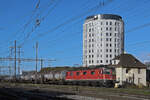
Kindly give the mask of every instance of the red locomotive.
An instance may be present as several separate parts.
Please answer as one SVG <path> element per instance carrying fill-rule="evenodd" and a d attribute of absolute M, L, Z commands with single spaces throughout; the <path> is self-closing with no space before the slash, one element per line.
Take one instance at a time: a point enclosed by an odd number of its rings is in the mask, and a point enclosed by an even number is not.
<path fill-rule="evenodd" d="M 87 85 L 102 86 L 109 87 L 113 87 L 116 79 L 115 70 L 113 68 L 109 68 L 106 66 L 97 66 L 95 67 L 79 68 L 79 69 L 68 71 L 66 72 L 66 76 L 65 80 L 68 84 L 70 82 L 72 84 Z"/>

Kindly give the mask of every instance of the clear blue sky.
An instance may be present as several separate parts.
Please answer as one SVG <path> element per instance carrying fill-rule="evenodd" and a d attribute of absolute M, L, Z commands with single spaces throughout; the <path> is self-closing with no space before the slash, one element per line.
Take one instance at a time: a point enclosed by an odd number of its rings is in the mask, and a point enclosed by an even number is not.
<path fill-rule="evenodd" d="M 125 23 L 125 52 L 132 54 L 138 58 L 142 61 L 146 60 L 150 60 L 150 26 L 142 28 L 129 32 L 127 32 L 135 28 L 144 24 L 150 23 L 150 0 L 112 0 L 112 2 L 107 5 L 102 6 L 99 8 L 92 11 L 88 10 L 96 6 L 102 2 L 105 2 L 109 0 L 40 0 L 39 5 L 36 10 L 37 3 L 38 5 L 38 0 L 0 0 L 0 23 L 1 21 L 0 28 L 0 53 L 1 57 L 5 57 L 9 55 L 9 47 L 14 45 L 14 40 L 17 40 L 17 45 L 20 44 L 25 43 L 22 48 L 23 52 L 21 56 L 27 58 L 35 58 L 35 44 L 37 40 L 39 43 L 39 53 L 38 57 L 51 59 L 55 59 L 58 61 L 50 63 L 53 66 L 59 66 L 79 64 L 82 65 L 82 26 L 86 17 L 90 15 L 101 14 L 116 14 L 121 15 Z M 38 18 L 40 21 L 40 25 L 36 27 L 36 21 Z M 45 66 L 49 65 L 46 62 Z M 31 63 L 30 65 L 32 70 Z"/>

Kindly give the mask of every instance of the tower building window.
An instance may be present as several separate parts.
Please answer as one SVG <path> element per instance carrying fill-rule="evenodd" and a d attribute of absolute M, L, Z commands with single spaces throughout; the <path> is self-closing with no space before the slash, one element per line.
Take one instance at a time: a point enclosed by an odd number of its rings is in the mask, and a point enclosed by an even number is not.
<path fill-rule="evenodd" d="M 112 25 L 112 22 L 110 22 L 110 25 Z"/>
<path fill-rule="evenodd" d="M 106 49 L 106 52 L 108 52 L 108 49 Z"/>
<path fill-rule="evenodd" d="M 106 25 L 108 25 L 108 22 L 106 22 Z"/>
<path fill-rule="evenodd" d="M 110 43 L 110 48 L 112 46 Z"/>
<path fill-rule="evenodd" d="M 106 27 L 106 30 L 108 30 L 108 27 Z"/>
<path fill-rule="evenodd" d="M 106 58 L 108 58 L 108 54 L 106 54 Z"/>
<path fill-rule="evenodd" d="M 94 56 L 95 55 L 92 55 L 92 59 Z"/>
<path fill-rule="evenodd" d="M 112 52 L 111 48 L 110 51 L 111 52 Z"/>
<path fill-rule="evenodd" d="M 108 63 L 108 60 L 106 60 L 106 63 Z"/>
<path fill-rule="evenodd" d="M 104 61 L 100 60 L 101 63 L 104 63 L 102 62 Z"/>
<path fill-rule="evenodd" d="M 91 32 L 91 28 L 90 27 L 89 32 Z"/>
<path fill-rule="evenodd" d="M 108 36 L 108 33 L 106 33 L 106 36 Z"/>
<path fill-rule="evenodd" d="M 94 63 L 93 59 L 92 62 L 93 63 Z"/>
<path fill-rule="evenodd" d="M 89 65 L 91 62 L 91 60 L 89 60 Z"/>
<path fill-rule="evenodd" d="M 106 44 L 106 47 L 108 47 L 108 44 Z"/>
<path fill-rule="evenodd" d="M 99 60 L 97 60 L 97 63 L 99 63 Z"/>
<path fill-rule="evenodd" d="M 89 53 L 91 53 L 91 50 L 89 50 Z"/>
<path fill-rule="evenodd" d="M 110 32 L 112 30 L 111 26 L 110 28 Z"/>
<path fill-rule="evenodd" d="M 99 57 L 99 54 L 96 56 Z"/>
<path fill-rule="evenodd" d="M 108 38 L 106 38 L 106 41 L 108 41 Z"/>
<path fill-rule="evenodd" d="M 89 34 L 89 37 L 91 37 L 91 34 Z"/>
<path fill-rule="evenodd" d="M 110 55 L 110 59 L 112 57 L 111 53 Z"/>
<path fill-rule="evenodd" d="M 93 33 L 94 32 L 94 28 L 92 28 Z"/>

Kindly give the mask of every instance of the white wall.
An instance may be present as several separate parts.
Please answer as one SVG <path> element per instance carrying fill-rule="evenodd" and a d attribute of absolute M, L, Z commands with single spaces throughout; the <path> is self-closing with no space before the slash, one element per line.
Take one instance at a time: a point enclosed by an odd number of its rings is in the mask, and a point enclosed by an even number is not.
<path fill-rule="evenodd" d="M 121 82 L 120 83 L 122 86 L 122 83 L 126 81 L 128 79 L 129 81 L 129 77 L 133 78 L 134 75 L 134 84 L 139 85 L 139 83 L 144 85 L 145 87 L 146 85 L 146 69 L 140 69 L 140 73 L 138 73 L 138 68 L 131 68 L 127 74 L 126 72 L 127 68 L 123 68 L 119 67 L 121 68 L 116 68 L 116 80 Z M 140 81 L 138 83 L 138 81 L 140 77 Z"/>

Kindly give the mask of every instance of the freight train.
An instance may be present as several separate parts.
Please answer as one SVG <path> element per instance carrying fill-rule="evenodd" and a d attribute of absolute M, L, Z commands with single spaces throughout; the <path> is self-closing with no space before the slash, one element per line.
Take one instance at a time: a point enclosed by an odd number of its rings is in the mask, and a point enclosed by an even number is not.
<path fill-rule="evenodd" d="M 66 70 L 56 71 L 58 70 L 48 72 L 46 73 L 42 73 L 38 74 L 38 76 L 37 78 L 40 83 L 42 78 L 42 83 L 53 84 L 71 85 L 85 85 L 105 87 L 113 87 L 115 84 L 116 77 L 115 73 L 115 69 L 110 67 L 104 66 L 95 66 L 93 67 L 84 67 L 76 68 L 69 70 L 70 69 Z M 35 81 L 35 74 L 33 75 L 23 76 L 20 78 L 23 80 L 29 81 L 29 80 L 31 81 Z"/>

